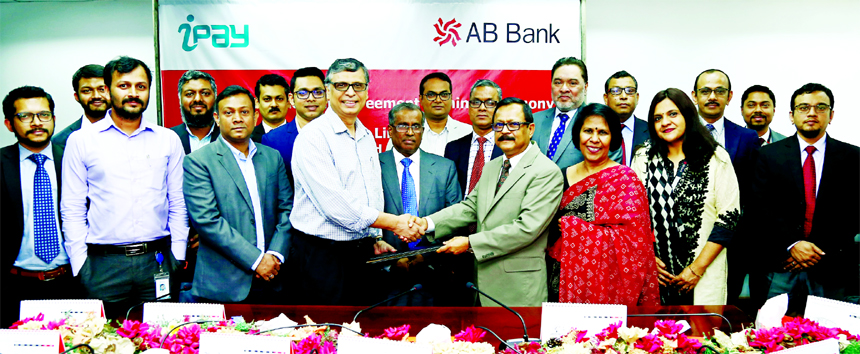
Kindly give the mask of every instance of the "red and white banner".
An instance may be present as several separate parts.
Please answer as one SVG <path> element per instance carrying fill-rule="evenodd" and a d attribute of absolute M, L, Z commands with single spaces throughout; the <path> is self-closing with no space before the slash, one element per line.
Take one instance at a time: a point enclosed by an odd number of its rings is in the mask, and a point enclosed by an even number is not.
<path fill-rule="evenodd" d="M 159 32 L 164 126 L 171 127 L 181 123 L 177 86 L 179 78 L 185 71 L 192 69 L 209 72 L 221 88 L 236 84 L 253 91 L 257 79 L 264 74 L 277 73 L 289 79 L 296 69 L 313 65 L 325 71 L 335 59 L 352 57 L 362 61 L 370 71 L 369 99 L 359 118 L 374 133 L 381 151 L 387 143 L 387 113 L 394 104 L 406 100 L 418 103 L 418 86 L 424 75 L 436 71 L 446 72 L 453 79 L 451 117 L 468 123 L 468 90 L 478 79 L 490 79 L 500 85 L 504 97 L 514 96 L 526 100 L 535 112 L 552 107 L 550 95 L 550 69 L 557 58 L 580 55 L 581 47 L 579 0 L 504 1 L 408 1 L 386 0 L 364 1 L 323 0 L 317 1 L 281 1 L 269 0 L 247 1 L 160 0 L 159 5 Z M 291 109 L 288 120 L 296 114 Z"/>

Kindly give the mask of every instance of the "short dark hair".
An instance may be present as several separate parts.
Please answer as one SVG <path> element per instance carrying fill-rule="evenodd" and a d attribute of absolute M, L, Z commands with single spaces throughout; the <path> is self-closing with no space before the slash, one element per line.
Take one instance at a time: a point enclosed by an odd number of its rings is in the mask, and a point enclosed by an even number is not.
<path fill-rule="evenodd" d="M 603 118 L 609 128 L 610 136 L 609 150 L 616 150 L 621 146 L 622 136 L 620 119 L 617 113 L 607 106 L 599 103 L 591 103 L 581 108 L 577 114 L 572 129 L 572 140 L 578 150 L 580 143 L 580 132 L 586 119 L 592 116 L 599 116 Z"/>
<path fill-rule="evenodd" d="M 609 85 L 611 80 L 614 79 L 618 79 L 627 77 L 631 78 L 634 82 L 635 87 L 638 92 L 638 81 L 635 79 L 636 78 L 624 70 L 622 70 L 613 74 L 606 80 L 605 85 L 605 93 L 609 93 Z"/>
<path fill-rule="evenodd" d="M 252 110 L 256 109 L 255 104 L 255 98 L 248 89 L 238 85 L 231 85 L 226 88 L 221 92 L 217 95 L 214 105 L 216 113 L 219 109 L 219 104 L 222 100 L 227 98 L 233 96 L 244 94 L 248 96 L 251 102 Z"/>
<path fill-rule="evenodd" d="M 581 70 L 583 79 L 587 85 L 588 79 L 587 69 L 585 63 L 581 60 L 575 57 L 565 57 L 556 61 L 552 68 L 551 73 L 551 77 L 553 77 L 556 70 L 560 67 L 566 65 L 574 65 L 578 66 Z"/>
<path fill-rule="evenodd" d="M 211 75 L 207 73 L 202 71 L 192 70 L 188 70 L 181 76 L 178 82 L 177 89 L 181 98 L 182 96 L 182 88 L 188 81 L 195 80 L 207 80 L 212 88 L 213 92 L 217 95 L 217 87 L 214 79 Z"/>
<path fill-rule="evenodd" d="M 514 97 L 506 97 L 496 104 L 496 109 L 493 114 L 493 121 L 495 121 L 495 117 L 498 112 L 500 108 L 508 105 L 517 104 L 521 105 L 525 120 L 528 124 L 534 123 L 533 113 L 529 105 L 524 100 Z"/>
<path fill-rule="evenodd" d="M 453 91 L 453 86 L 450 77 L 446 74 L 442 72 L 434 72 L 427 75 L 420 81 L 419 88 L 419 95 L 424 95 L 424 84 L 431 79 L 439 79 L 444 81 L 449 84 L 449 89 Z"/>
<path fill-rule="evenodd" d="M 294 73 L 290 81 L 289 85 L 291 89 L 286 91 L 292 92 L 292 89 L 295 89 L 295 83 L 297 78 L 304 77 L 316 77 L 320 79 L 321 83 L 325 84 L 324 83 L 325 78 L 323 72 L 319 68 L 315 67 L 306 67 L 298 70 Z"/>
<path fill-rule="evenodd" d="M 84 78 L 103 78 L 104 72 L 104 68 L 102 65 L 94 64 L 90 64 L 84 66 L 80 68 L 75 72 L 73 76 L 72 81 L 73 88 L 75 93 L 77 93 L 79 88 L 80 80 Z"/>
<path fill-rule="evenodd" d="M 255 86 L 254 93 L 255 97 L 260 97 L 261 86 L 274 86 L 279 85 L 284 88 L 285 94 L 291 92 L 291 87 L 290 85 L 283 76 L 276 74 L 266 74 L 259 78 Z"/>
<path fill-rule="evenodd" d="M 152 81 L 152 75 L 151 71 L 143 61 L 126 56 L 120 56 L 106 64 L 103 71 L 103 78 L 106 86 L 110 89 L 112 82 L 112 76 L 113 72 L 118 72 L 124 74 L 131 72 L 138 67 L 142 67 L 147 75 L 148 85 L 151 85 Z"/>
<path fill-rule="evenodd" d="M 794 110 L 795 101 L 796 97 L 802 94 L 807 94 L 812 93 L 818 91 L 823 91 L 827 95 L 830 100 L 830 106 L 832 111 L 834 104 L 834 97 L 832 91 L 828 88 L 821 84 L 815 83 L 807 83 L 798 89 L 792 94 L 791 99 L 790 106 L 790 111 L 793 112 Z"/>
<path fill-rule="evenodd" d="M 728 90 L 731 91 L 731 82 L 729 76 L 723 71 L 719 69 L 707 69 L 699 74 L 696 78 L 694 84 L 694 92 L 697 92 L 698 88 L 698 82 L 699 78 L 704 74 L 707 74 L 717 72 L 721 73 L 726 76 L 728 83 Z"/>
<path fill-rule="evenodd" d="M 760 92 L 767 93 L 773 104 L 775 107 L 775 96 L 771 89 L 766 86 L 756 84 L 756 85 L 751 86 L 744 91 L 742 95 L 741 102 L 741 106 L 743 110 L 743 104 L 751 93 L 756 92 Z"/>
<path fill-rule="evenodd" d="M 699 169 L 706 165 L 715 151 L 718 144 L 713 137 L 702 124 L 698 115 L 696 106 L 684 92 L 676 88 L 668 88 L 657 93 L 652 100 L 649 110 L 648 126 L 651 143 L 651 148 L 648 153 L 652 157 L 658 154 L 668 157 L 668 144 L 658 136 L 655 126 L 656 121 L 654 117 L 656 105 L 667 99 L 673 102 L 678 108 L 680 113 L 684 118 L 686 127 L 683 137 L 683 152 L 691 168 Z"/>
<path fill-rule="evenodd" d="M 425 118 L 424 113 L 419 106 L 415 104 L 410 101 L 404 101 L 396 105 L 389 111 L 388 116 L 388 125 L 394 125 L 396 114 L 402 111 L 407 110 L 416 111 L 421 114 L 421 122 L 423 125 Z"/>
<path fill-rule="evenodd" d="M 22 86 L 10 91 L 3 100 L 3 112 L 6 120 L 12 120 L 16 113 L 16 110 L 14 104 L 18 99 L 39 98 L 47 98 L 49 105 L 49 109 L 53 114 L 55 105 L 51 95 L 39 87 L 31 86 Z"/>

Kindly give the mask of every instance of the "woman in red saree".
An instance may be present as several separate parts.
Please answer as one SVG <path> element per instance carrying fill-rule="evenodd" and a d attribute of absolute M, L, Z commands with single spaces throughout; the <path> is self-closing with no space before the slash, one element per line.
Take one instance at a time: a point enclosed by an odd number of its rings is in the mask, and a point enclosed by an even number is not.
<path fill-rule="evenodd" d="M 580 149 L 585 160 L 568 168 L 565 172 L 565 190 L 558 215 L 559 238 L 549 249 L 550 256 L 557 262 L 550 269 L 558 275 L 557 279 L 550 278 L 550 293 L 557 289 L 559 302 L 659 306 L 659 288 L 654 253 L 654 237 L 651 230 L 649 209 L 645 187 L 633 170 L 609 159 L 609 151 L 618 149 L 621 145 L 621 126 L 617 114 L 603 104 L 589 104 L 581 109 L 573 126 L 573 141 Z"/>

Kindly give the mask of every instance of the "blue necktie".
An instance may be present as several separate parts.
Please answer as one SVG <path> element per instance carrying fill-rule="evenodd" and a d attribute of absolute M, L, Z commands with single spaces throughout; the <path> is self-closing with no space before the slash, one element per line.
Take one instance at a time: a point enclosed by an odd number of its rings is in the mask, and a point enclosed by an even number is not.
<path fill-rule="evenodd" d="M 547 157 L 551 159 L 554 157 L 555 153 L 564 133 L 566 127 L 566 123 L 569 119 L 568 115 L 563 113 L 559 114 L 560 124 L 554 132 L 551 139 L 547 153 Z"/>
<path fill-rule="evenodd" d="M 414 216 L 418 216 L 418 204 L 416 194 L 414 181 L 409 169 L 412 162 L 408 157 L 401 160 L 404 168 L 401 180 L 401 196 L 404 213 L 406 213 Z M 416 249 L 420 239 L 408 244 L 410 249 Z"/>
<path fill-rule="evenodd" d="M 716 132 L 715 127 L 711 124 L 706 124 L 706 127 L 713 137 L 716 139 Z"/>
<path fill-rule="evenodd" d="M 47 156 L 40 154 L 32 154 L 28 158 L 36 163 L 37 167 L 34 177 L 33 211 L 34 221 L 34 246 L 36 256 L 49 265 L 60 252 L 50 179 L 44 167 Z"/>

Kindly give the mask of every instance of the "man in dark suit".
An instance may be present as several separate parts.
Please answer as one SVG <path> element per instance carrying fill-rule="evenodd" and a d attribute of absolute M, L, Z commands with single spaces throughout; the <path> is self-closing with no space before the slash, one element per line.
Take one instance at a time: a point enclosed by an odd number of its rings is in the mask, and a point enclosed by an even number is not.
<path fill-rule="evenodd" d="M 796 90 L 792 96 L 790 115 L 798 134 L 762 147 L 756 167 L 753 187 L 754 197 L 751 206 L 751 217 L 764 222 L 757 223 L 758 249 L 763 251 L 759 255 L 770 272 L 768 297 L 789 293 L 791 312 L 802 311 L 807 294 L 841 300 L 858 295 L 858 257 L 860 253 L 855 238 L 859 230 L 857 218 L 860 213 L 858 198 L 860 194 L 860 149 L 856 146 L 839 141 L 825 132 L 834 116 L 834 98 L 832 92 L 822 84 L 809 83 Z"/>
<path fill-rule="evenodd" d="M 281 155 L 285 163 L 289 180 L 292 186 L 293 182 L 291 163 L 294 142 L 300 131 L 309 122 L 323 114 L 327 108 L 327 101 L 324 84 L 324 75 L 321 70 L 315 67 L 308 67 L 297 70 L 292 77 L 290 84 L 293 91 L 288 94 L 289 102 L 296 111 L 295 119 L 262 136 L 262 144 L 276 149 Z"/>
<path fill-rule="evenodd" d="M 188 156 L 183 163 L 184 173 L 183 189 L 191 221 L 200 234 L 201 241 L 192 292 L 199 300 L 223 302 L 268 303 L 281 302 L 275 295 L 280 289 L 280 281 L 273 281 L 289 251 L 291 228 L 289 217 L 292 206 L 292 190 L 287 179 L 284 162 L 276 150 L 250 142 L 251 131 L 256 122 L 254 101 L 248 90 L 236 85 L 226 88 L 216 99 L 216 117 L 219 121 L 221 139 Z"/>
<path fill-rule="evenodd" d="M 2 217 L 3 235 L 0 239 L 0 280 L 3 290 L 0 296 L 0 327 L 6 328 L 19 319 L 20 300 L 74 298 L 78 296 L 77 281 L 73 278 L 68 256 L 63 246 L 63 239 L 59 224 L 59 206 L 61 167 L 63 151 L 59 146 L 50 143 L 54 127 L 54 103 L 52 97 L 40 87 L 24 86 L 13 90 L 2 100 L 6 128 L 16 136 L 18 143 L 0 149 L 0 203 L 3 207 Z"/>
<path fill-rule="evenodd" d="M 472 133 L 447 144 L 444 153 L 444 157 L 454 161 L 457 171 L 457 176 L 461 191 L 461 199 L 465 199 L 480 179 L 484 167 L 489 161 L 502 155 L 501 149 L 495 145 L 492 119 L 496 104 L 501 100 L 502 95 L 500 87 L 491 80 L 477 80 L 470 90 L 469 109 L 469 115 L 472 125 Z"/>
<path fill-rule="evenodd" d="M 276 74 L 266 74 L 259 78 L 255 86 L 256 106 L 258 107 L 261 124 L 255 127 L 251 136 L 252 142 L 261 143 L 263 135 L 268 133 L 272 130 L 285 124 L 286 122 L 286 115 L 289 109 L 288 98 L 288 93 L 291 92 L 290 87 L 287 81 L 283 76 Z"/>
<path fill-rule="evenodd" d="M 397 215 L 407 214 L 419 216 L 431 214 L 460 201 L 461 196 L 455 168 L 453 162 L 440 156 L 424 152 L 419 148 L 424 130 L 424 114 L 418 106 L 409 102 L 404 102 L 393 107 L 389 113 L 389 124 L 388 129 L 393 145 L 393 149 L 380 154 L 384 198 L 385 212 Z M 389 267 L 391 281 L 385 288 L 390 289 L 392 294 L 398 293 L 408 289 L 416 283 L 420 283 L 428 288 L 397 300 L 396 305 L 415 306 L 454 306 L 452 295 L 462 292 L 464 281 L 457 284 L 446 264 L 447 259 L 431 254 L 430 255 L 399 259 L 395 266 Z M 407 251 L 430 246 L 427 242 L 406 243 L 399 239 L 392 231 L 384 230 L 383 239 L 399 251 Z"/>
<path fill-rule="evenodd" d="M 183 123 L 171 128 L 180 138 L 185 153 L 189 154 L 217 139 L 219 135 L 215 128 L 213 116 L 215 99 L 217 95 L 217 87 L 213 78 L 207 73 L 190 69 L 180 77 L 178 88 L 180 106 Z"/>
<path fill-rule="evenodd" d="M 534 120 L 535 128 L 532 140 L 536 142 L 542 153 L 552 160 L 562 170 L 584 160 L 579 148 L 572 143 L 572 133 L 571 128 L 579 110 L 585 100 L 588 86 L 588 75 L 585 63 L 574 57 L 566 57 L 558 60 L 553 66 L 552 71 L 551 89 L 552 97 L 555 107 L 534 114 Z M 610 158 L 617 162 L 621 162 L 622 150 L 610 152 Z"/>
<path fill-rule="evenodd" d="M 103 119 L 107 111 L 109 103 L 109 92 L 104 82 L 103 75 L 104 68 L 102 65 L 90 64 L 82 67 L 77 70 L 73 76 L 72 81 L 75 100 L 82 106 L 84 113 L 80 119 L 74 122 L 58 133 L 52 138 L 52 144 L 57 146 L 62 150 L 64 149 L 69 136 L 71 133 L 91 124 Z"/>
<path fill-rule="evenodd" d="M 637 80 L 630 74 L 623 70 L 612 74 L 607 80 L 605 84 L 605 92 L 603 96 L 605 104 L 618 114 L 622 125 L 622 160 L 624 165 L 630 166 L 630 164 L 635 147 L 642 144 L 650 138 L 647 125 L 647 121 L 635 117 L 634 112 L 637 105 L 639 97 Z"/>
<path fill-rule="evenodd" d="M 769 128 L 774 115 L 775 103 L 775 95 L 768 87 L 761 85 L 753 85 L 743 92 L 741 110 L 747 128 L 755 131 L 759 137 L 759 145 L 761 146 L 787 138 L 785 136 Z"/>

